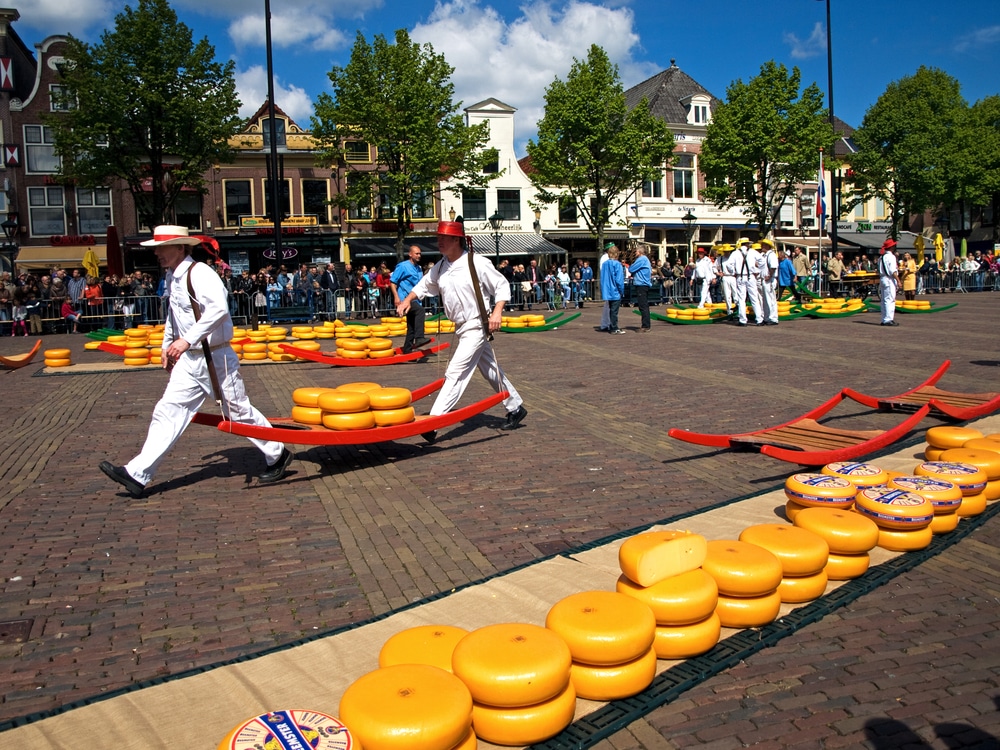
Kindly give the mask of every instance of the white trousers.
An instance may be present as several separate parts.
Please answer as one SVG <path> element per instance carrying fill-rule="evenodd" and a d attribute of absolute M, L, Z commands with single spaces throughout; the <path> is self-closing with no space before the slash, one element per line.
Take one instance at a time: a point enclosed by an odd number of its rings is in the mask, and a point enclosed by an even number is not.
<path fill-rule="evenodd" d="M 699 279 L 698 281 L 702 284 L 700 296 L 700 301 L 698 307 L 700 309 L 705 308 L 711 301 L 711 290 L 710 279 Z"/>
<path fill-rule="evenodd" d="M 735 277 L 729 275 L 725 275 L 722 277 L 724 300 L 726 305 L 727 313 L 731 313 L 735 307 L 736 289 L 736 282 Z"/>
<path fill-rule="evenodd" d="M 510 396 L 502 402 L 508 412 L 516 411 L 522 403 L 521 397 L 498 365 L 492 345 L 486 338 L 481 324 L 477 319 L 465 323 L 456 333 L 458 344 L 453 348 L 450 360 L 445 373 L 445 383 L 436 398 L 430 412 L 433 416 L 441 415 L 452 411 L 465 391 L 474 372 L 477 368 L 495 391 L 507 390 Z"/>
<path fill-rule="evenodd" d="M 749 301 L 754 310 L 755 319 L 755 323 L 759 324 L 763 322 L 760 298 L 758 293 L 757 276 L 739 276 L 736 280 L 736 297 L 739 323 L 747 324 L 747 298 L 749 295 Z"/>
<path fill-rule="evenodd" d="M 775 324 L 779 322 L 777 306 L 777 277 L 775 273 L 769 281 L 765 281 L 762 277 L 760 280 L 762 308 L 762 316 L 758 316 L 758 321 L 762 317 L 767 321 Z"/>
<path fill-rule="evenodd" d="M 895 304 L 897 289 L 895 280 L 892 277 L 889 276 L 880 278 L 880 295 L 882 319 L 882 323 L 890 322 L 894 320 Z"/>
<path fill-rule="evenodd" d="M 173 368 L 166 388 L 161 398 L 154 408 L 146 439 L 141 452 L 125 466 L 126 471 L 137 481 L 145 485 L 151 481 L 160 463 L 177 441 L 207 397 L 214 397 L 203 351 L 199 345 L 184 354 Z M 269 427 L 267 419 L 252 406 L 246 393 L 235 352 L 228 346 L 213 352 L 213 360 L 223 394 L 222 414 L 230 421 Z M 264 455 L 268 466 L 275 464 L 285 446 L 279 442 L 249 439 Z"/>

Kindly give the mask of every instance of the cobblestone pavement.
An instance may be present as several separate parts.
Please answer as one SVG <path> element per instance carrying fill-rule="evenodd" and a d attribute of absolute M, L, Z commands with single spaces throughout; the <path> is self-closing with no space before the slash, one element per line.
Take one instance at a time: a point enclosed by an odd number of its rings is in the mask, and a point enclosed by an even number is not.
<path fill-rule="evenodd" d="M 442 433 L 433 447 L 418 439 L 356 447 L 298 447 L 290 476 L 279 485 L 257 486 L 262 458 L 246 441 L 197 425 L 187 430 L 143 500 L 131 500 L 96 469 L 101 459 L 122 463 L 137 451 L 166 376 L 157 370 L 38 377 L 42 364 L 0 373 L 6 428 L 0 436 L 0 621 L 30 620 L 27 640 L 0 637 L 0 721 L 42 712 L 144 681 L 239 657 L 359 621 L 550 554 L 683 512 L 778 485 L 795 467 L 757 454 L 721 452 L 674 441 L 665 435 L 671 425 L 709 432 L 747 431 L 801 415 L 846 385 L 880 396 L 916 386 L 946 358 L 953 364 L 941 387 L 962 391 L 1000 391 L 1000 342 L 993 331 L 1000 295 L 984 294 L 934 297 L 960 306 L 938 315 L 898 314 L 899 328 L 883 328 L 874 313 L 840 320 L 798 320 L 771 327 L 655 325 L 643 335 L 631 310 L 621 311 L 629 336 L 596 333 L 600 310 L 589 304 L 580 319 L 557 331 L 497 337 L 498 356 L 530 410 L 522 428 L 505 434 L 499 407 Z M 960 544 L 683 695 L 599 745 L 606 748 L 740 747 L 996 747 L 1000 730 L 998 657 L 1000 522 L 991 520 Z M 289 414 L 294 387 L 370 380 L 413 388 L 443 375 L 442 360 L 372 369 L 331 368 L 311 363 L 244 366 L 250 398 L 266 414 Z M 835 410 L 833 424 L 860 429 L 889 427 L 900 418 L 847 403 Z M 84 336 L 46 336 L 46 347 L 71 347 L 75 362 L 111 361 L 110 355 L 83 351 Z M 4 337 L 0 354 L 25 352 L 32 342 Z M 490 389 L 477 377 L 462 402 L 484 397 Z"/>

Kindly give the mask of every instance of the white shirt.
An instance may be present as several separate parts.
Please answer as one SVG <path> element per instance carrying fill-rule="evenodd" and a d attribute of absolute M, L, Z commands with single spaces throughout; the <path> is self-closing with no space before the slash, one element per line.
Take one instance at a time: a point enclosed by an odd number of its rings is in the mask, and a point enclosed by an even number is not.
<path fill-rule="evenodd" d="M 759 253 L 759 259 L 757 268 L 758 274 L 762 279 L 769 280 L 773 277 L 778 265 L 777 254 L 772 248 L 763 253 Z"/>
<path fill-rule="evenodd" d="M 443 258 L 424 275 L 411 291 L 418 299 L 428 296 L 440 296 L 447 316 L 459 328 L 470 320 L 478 320 L 480 316 L 479 307 L 473 288 L 471 275 L 468 263 L 469 253 L 465 252 L 454 263 Z M 482 299 L 488 314 L 490 296 L 497 302 L 508 302 L 512 291 L 506 279 L 484 256 L 472 255 L 482 291 Z"/>
<path fill-rule="evenodd" d="M 694 274 L 695 278 L 702 279 L 710 279 L 714 277 L 712 261 L 709 257 L 703 255 L 696 263 Z"/>
<path fill-rule="evenodd" d="M 233 338 L 233 326 L 228 309 L 226 288 L 217 273 L 204 263 L 196 263 L 188 255 L 173 271 L 168 273 L 165 287 L 169 294 L 169 311 L 166 317 L 162 348 L 166 350 L 175 339 L 182 338 L 189 343 L 192 349 L 207 337 L 209 345 L 213 348 L 227 343 Z M 195 322 L 187 281 L 191 272 L 192 287 L 200 308 L 200 320 Z"/>
<path fill-rule="evenodd" d="M 732 274 L 738 278 L 747 278 L 752 275 L 758 275 L 758 266 L 762 257 L 759 252 L 751 248 L 747 250 L 745 254 L 741 249 L 734 250 L 726 261 Z"/>
<path fill-rule="evenodd" d="M 898 272 L 898 265 L 894 254 L 887 252 L 881 256 L 878 264 L 880 276 L 891 278 Z"/>

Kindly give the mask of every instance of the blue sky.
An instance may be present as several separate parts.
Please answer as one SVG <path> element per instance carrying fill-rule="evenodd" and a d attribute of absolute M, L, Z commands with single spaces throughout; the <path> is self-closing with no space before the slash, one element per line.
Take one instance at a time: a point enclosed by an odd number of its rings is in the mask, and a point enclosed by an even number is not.
<path fill-rule="evenodd" d="M 552 1 L 516 5 L 478 0 L 435 2 L 424 0 L 271 0 L 273 53 L 277 104 L 306 128 L 316 95 L 331 88 L 326 74 L 335 65 L 345 65 L 358 30 L 370 40 L 378 33 L 391 39 L 396 29 L 405 27 L 416 41 L 431 43 L 455 69 L 456 99 L 468 106 L 491 96 L 517 108 L 516 149 L 520 157 L 543 112 L 545 87 L 556 77 L 565 78 L 574 58 L 584 58 L 591 43 L 600 44 L 618 66 L 626 89 L 668 67 L 672 61 L 722 100 L 731 81 L 752 79 L 768 59 L 800 68 L 804 84 L 815 82 L 827 92 L 826 3 L 822 0 L 703 0 L 699 3 L 664 0 Z M 958 80 L 969 103 L 1000 91 L 1000 4 L 993 0 L 958 0 L 955 4 L 918 0 L 902 3 L 885 0 L 831 0 L 835 115 L 856 127 L 889 83 L 914 73 L 920 65 L 940 68 Z M 263 0 L 172 0 L 179 19 L 215 46 L 218 57 L 235 61 L 244 116 L 253 113 L 266 97 Z M 15 28 L 30 47 L 52 34 L 70 34 L 94 42 L 126 4 L 121 0 L 32 0 L 9 4 L 22 14 Z"/>

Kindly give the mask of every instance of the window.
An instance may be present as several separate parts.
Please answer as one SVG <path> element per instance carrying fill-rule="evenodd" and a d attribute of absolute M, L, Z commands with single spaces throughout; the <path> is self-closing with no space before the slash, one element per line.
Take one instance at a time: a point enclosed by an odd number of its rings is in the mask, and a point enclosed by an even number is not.
<path fill-rule="evenodd" d="M 180 194 L 174 203 L 173 209 L 174 217 L 174 223 L 192 230 L 202 231 L 202 196 L 197 193 L 185 192 Z"/>
<path fill-rule="evenodd" d="M 655 180 L 644 182 L 642 190 L 642 197 L 647 198 L 664 198 L 663 181 L 662 175 Z"/>
<path fill-rule="evenodd" d="M 291 215 L 290 184 L 290 180 L 286 179 L 280 182 L 278 186 L 278 191 L 279 209 L 283 218 Z M 264 199 L 264 204 L 266 208 L 265 214 L 270 217 L 272 213 L 272 200 L 271 181 L 265 178 L 262 182 L 262 187 Z"/>
<path fill-rule="evenodd" d="M 61 162 L 55 151 L 54 140 L 54 132 L 51 128 L 41 125 L 24 125 L 24 138 L 28 173 L 57 173 L 61 165 Z"/>
<path fill-rule="evenodd" d="M 711 117 L 710 98 L 703 94 L 699 94 L 692 97 L 688 105 L 687 120 L 688 124 L 705 126 L 710 122 Z"/>
<path fill-rule="evenodd" d="M 68 91 L 67 87 L 56 84 L 49 84 L 50 100 L 50 111 L 55 112 L 62 112 L 69 111 L 76 108 L 76 103 L 68 97 Z"/>
<path fill-rule="evenodd" d="M 694 185 L 695 171 L 694 156 L 690 154 L 678 154 L 676 157 L 672 166 L 674 187 L 674 198 L 691 199 L 695 197 Z"/>
<path fill-rule="evenodd" d="M 76 201 L 78 212 L 78 229 L 80 234 L 88 235 L 106 235 L 107 227 L 112 224 L 112 218 L 110 188 L 77 188 L 76 193 Z"/>
<path fill-rule="evenodd" d="M 707 124 L 709 119 L 709 109 L 707 105 L 696 105 L 693 107 L 694 121 L 697 124 Z"/>
<path fill-rule="evenodd" d="M 888 218 L 888 210 L 886 202 L 880 198 L 876 198 L 874 208 L 874 220 L 882 220 Z"/>
<path fill-rule="evenodd" d="M 494 174 L 499 172 L 499 165 L 498 158 L 494 159 L 483 167 L 483 174 Z"/>
<path fill-rule="evenodd" d="M 285 135 L 286 127 L 286 120 L 274 117 L 276 143 L 277 147 L 282 148 L 286 147 L 286 139 Z M 266 118 L 261 120 L 261 125 L 263 133 L 263 140 L 264 148 L 270 148 L 271 140 L 271 118 Z"/>
<path fill-rule="evenodd" d="M 508 190 L 497 189 L 498 212 L 507 220 L 514 221 L 519 221 L 521 217 L 520 210 L 520 190 Z"/>
<path fill-rule="evenodd" d="M 361 203 L 351 203 L 348 210 L 348 218 L 356 220 L 366 220 L 372 218 L 371 200 Z M 353 174 L 348 174 L 347 179 L 348 193 L 352 192 L 352 188 L 361 180 L 365 178 L 361 175 Z"/>
<path fill-rule="evenodd" d="M 867 205 L 864 201 L 854 207 L 853 216 L 854 220 L 863 220 L 866 218 L 867 210 Z"/>
<path fill-rule="evenodd" d="M 463 191 L 462 198 L 462 215 L 466 221 L 478 221 L 487 219 L 485 190 L 479 189 L 469 189 Z"/>
<path fill-rule="evenodd" d="M 225 208 L 225 227 L 238 227 L 240 215 L 253 216 L 251 193 L 251 184 L 249 180 L 224 180 Z"/>
<path fill-rule="evenodd" d="M 427 219 L 434 218 L 434 199 L 433 192 L 429 190 L 414 190 L 412 198 L 411 209 L 411 218 L 416 219 Z"/>
<path fill-rule="evenodd" d="M 370 153 L 369 144 L 358 141 L 346 141 L 344 145 L 344 152 L 346 161 L 351 162 L 370 162 Z"/>
<path fill-rule="evenodd" d="M 577 204 L 574 198 L 570 196 L 563 196 L 559 198 L 559 213 L 558 222 L 561 224 L 578 224 Z"/>
<path fill-rule="evenodd" d="M 329 182 L 326 180 L 302 179 L 302 197 L 303 213 L 309 215 L 315 214 L 320 225 L 330 224 L 329 188 Z"/>
<path fill-rule="evenodd" d="M 398 207 L 397 203 L 389 194 L 383 193 L 379 193 L 378 200 L 378 219 L 383 220 L 396 219 L 398 215 Z"/>
<path fill-rule="evenodd" d="M 46 187 L 28 187 L 28 194 L 30 225 L 30 231 L 32 236 L 66 235 L 66 228 L 63 187 L 48 186 Z"/>

